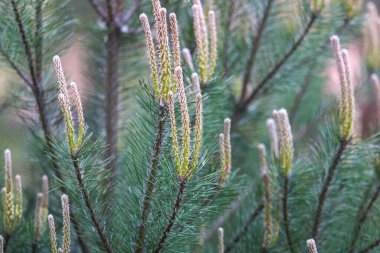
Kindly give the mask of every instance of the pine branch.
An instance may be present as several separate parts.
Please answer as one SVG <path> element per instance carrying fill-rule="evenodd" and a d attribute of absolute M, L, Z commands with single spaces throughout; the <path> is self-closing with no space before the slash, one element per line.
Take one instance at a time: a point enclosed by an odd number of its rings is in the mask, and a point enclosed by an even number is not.
<path fill-rule="evenodd" d="M 187 182 L 187 178 L 179 178 L 180 182 L 178 188 L 177 196 L 176 197 L 176 201 L 174 205 L 172 213 L 162 234 L 160 238 L 161 238 L 153 252 L 155 253 L 159 253 L 162 249 L 174 225 L 175 220 L 177 216 L 182 203 L 184 190 Z"/>
<path fill-rule="evenodd" d="M 366 253 L 380 246 L 380 238 L 378 239 L 377 240 L 373 242 L 365 248 L 359 251 L 358 253 Z"/>
<path fill-rule="evenodd" d="M 90 198 L 83 180 L 83 176 L 80 170 L 80 167 L 78 161 L 78 159 L 74 154 L 71 158 L 75 171 L 78 184 L 83 197 L 84 201 L 92 222 L 95 227 L 96 231 L 100 238 L 105 251 L 108 253 L 112 253 L 113 251 L 110 244 L 108 239 L 104 232 L 104 229 L 102 228 L 93 208 Z"/>
<path fill-rule="evenodd" d="M 242 238 L 247 231 L 251 223 L 255 221 L 258 216 L 262 211 L 264 207 L 263 203 L 262 205 L 261 203 L 254 211 L 250 216 L 246 223 L 245 223 L 243 228 L 238 232 L 228 246 L 226 247 L 225 252 L 225 253 L 230 252 L 233 248 Z"/>
<path fill-rule="evenodd" d="M 368 205 L 367 206 L 364 210 L 360 210 L 359 218 L 357 221 L 357 222 L 354 227 L 352 240 L 351 241 L 350 249 L 349 249 L 348 253 L 353 253 L 354 251 L 355 245 L 359 237 L 359 236 L 362 226 L 367 218 L 370 211 L 374 204 L 378 198 L 380 194 L 380 186 L 377 186 L 375 193 L 372 196 Z"/>
<path fill-rule="evenodd" d="M 288 203 L 289 185 L 289 177 L 287 174 L 285 177 L 284 184 L 284 188 L 283 207 L 283 215 L 285 231 L 287 241 L 290 252 L 293 253 L 294 251 L 293 244 L 291 236 L 290 228 L 289 224 L 289 220 L 288 216 L 289 214 L 288 207 Z"/>
<path fill-rule="evenodd" d="M 24 49 L 28 63 L 29 70 L 30 72 L 33 85 L 33 88 L 37 88 L 35 87 L 38 86 L 34 68 L 33 63 L 33 58 L 32 54 L 31 47 L 27 38 L 23 22 L 22 22 L 20 14 L 17 5 L 16 0 L 11 0 L 12 7 L 14 15 L 15 20 L 18 26 L 20 36 L 21 36 L 22 41 Z"/>
<path fill-rule="evenodd" d="M 292 104 L 290 112 L 290 120 L 292 123 L 294 119 L 301 103 L 304 96 L 308 88 L 312 78 L 312 65 L 311 65 L 308 72 L 305 77 L 304 81 L 301 87 L 297 93 L 295 98 Z M 352 20 L 352 17 L 347 17 L 346 19 L 345 17 L 343 24 L 336 30 L 335 34 L 339 34 L 349 25 Z M 320 48 L 318 51 L 319 53 L 316 59 L 312 62 L 318 61 L 322 54 L 319 52 L 323 52 L 329 45 L 330 41 L 329 39 L 325 41 L 325 42 Z M 305 64 L 305 62 L 301 61 L 299 65 L 297 63 L 296 69 L 301 66 Z"/>
<path fill-rule="evenodd" d="M 31 87 L 32 85 L 31 81 L 25 75 L 22 71 L 16 64 L 16 63 L 12 61 L 11 57 L 7 54 L 1 46 L 0 47 L 0 53 L 1 53 L 12 68 L 25 83 L 27 86 Z"/>
<path fill-rule="evenodd" d="M 294 120 L 297 112 L 304 96 L 310 84 L 312 77 L 313 70 L 312 66 L 309 67 L 309 70 L 305 77 L 303 82 L 294 99 L 292 104 L 289 116 L 290 123 L 293 123 Z"/>
<path fill-rule="evenodd" d="M 291 47 L 284 55 L 274 66 L 263 79 L 259 83 L 251 93 L 246 100 L 240 102 L 235 105 L 234 117 L 233 121 L 235 125 L 237 122 L 248 107 L 260 93 L 261 91 L 268 83 L 277 73 L 282 67 L 294 54 L 300 47 L 305 38 L 309 33 L 314 24 L 318 17 L 318 13 L 313 12 L 309 21 L 306 27 L 298 39 L 294 43 Z"/>
<path fill-rule="evenodd" d="M 149 211 L 151 207 L 151 201 L 153 194 L 157 174 L 157 170 L 159 162 L 159 158 L 161 151 L 162 144 L 164 135 L 164 131 L 166 110 L 164 105 L 160 105 L 159 111 L 159 115 L 157 125 L 157 134 L 154 145 L 153 150 L 153 156 L 150 169 L 148 173 L 148 177 L 147 184 L 142 207 L 141 220 L 138 230 L 136 244 L 135 252 L 139 253 L 143 252 L 144 241 L 146 225 L 147 220 Z"/>
<path fill-rule="evenodd" d="M 47 106 L 46 105 L 45 92 L 41 85 L 41 76 L 37 79 L 33 64 L 33 59 L 32 54 L 31 47 L 27 38 L 23 22 L 22 22 L 19 10 L 17 4 L 15 0 L 11 0 L 12 8 L 14 15 L 15 20 L 18 26 L 20 36 L 23 43 L 24 49 L 28 63 L 30 73 L 31 77 L 31 82 L 25 77 L 23 77 L 22 71 L 17 71 L 17 66 L 10 60 L 8 60 L 11 64 L 14 69 L 18 72 L 21 78 L 25 81 L 27 85 L 31 87 L 36 101 L 37 107 L 38 112 L 48 151 L 51 157 L 55 157 L 55 153 L 53 145 L 51 141 L 51 136 L 52 136 L 46 110 Z M 41 15 L 41 17 L 37 18 L 36 35 L 38 35 L 40 42 L 42 42 L 42 35 L 41 31 L 42 25 L 42 4 L 41 6 L 38 4 L 36 12 L 37 16 Z M 74 217 L 74 220 L 73 224 L 78 236 L 78 242 L 80 246 L 83 253 L 90 253 L 87 244 L 82 240 L 81 235 L 79 231 L 79 226 Z M 52 159 L 52 163 L 56 177 L 61 180 L 63 180 L 63 177 L 60 171 L 56 162 Z M 38 55 L 36 58 L 40 58 L 41 63 L 40 61 L 37 65 L 41 64 L 42 68 L 42 55 Z M 65 194 L 65 189 L 61 187 L 61 191 Z M 39 71 L 43 70 L 39 67 L 37 67 Z M 41 54 L 42 54 L 42 44 L 41 47 Z M 2 53 L 6 56 L 5 52 Z M 42 72 L 38 74 L 42 75 Z"/>
<path fill-rule="evenodd" d="M 340 142 L 332 163 L 328 170 L 327 175 L 327 176 L 324 181 L 321 192 L 319 194 L 317 207 L 314 219 L 314 224 L 312 230 L 312 238 L 316 238 L 318 235 L 319 226 L 321 221 L 324 204 L 327 197 L 328 191 L 332 181 L 334 177 L 335 171 L 337 170 L 338 166 L 341 161 L 343 153 L 350 141 L 341 140 Z"/>
<path fill-rule="evenodd" d="M 240 98 L 240 102 L 244 101 L 246 92 L 247 92 L 247 88 L 251 75 L 251 73 L 254 67 L 257 54 L 258 50 L 260 47 L 261 38 L 262 38 L 264 30 L 268 20 L 273 0 L 268 0 L 267 6 L 266 6 L 263 17 L 257 32 L 256 39 L 252 39 L 252 44 L 245 70 L 243 78 L 242 89 L 241 95 Z"/>

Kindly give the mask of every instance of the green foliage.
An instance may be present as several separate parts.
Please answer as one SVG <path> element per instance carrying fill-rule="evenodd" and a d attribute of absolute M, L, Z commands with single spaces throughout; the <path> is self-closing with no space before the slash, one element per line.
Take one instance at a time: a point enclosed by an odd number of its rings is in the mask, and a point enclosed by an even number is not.
<path fill-rule="evenodd" d="M 50 252 L 49 229 L 44 220 L 40 240 L 34 241 L 34 210 L 41 177 L 45 173 L 51 178 L 49 212 L 55 216 L 58 238 L 62 238 L 62 213 L 59 195 L 66 193 L 70 198 L 71 238 L 71 252 L 218 252 L 217 228 L 223 226 L 225 252 L 306 252 L 306 239 L 315 238 L 319 252 L 378 252 L 376 242 L 380 239 L 378 197 L 380 192 L 379 173 L 379 136 L 374 132 L 360 138 L 359 131 L 347 143 L 341 140 L 338 101 L 325 92 L 326 71 L 334 55 L 328 43 L 330 36 L 337 33 L 345 46 L 361 37 L 362 15 L 352 16 L 342 1 L 333 1 L 324 9 L 311 9 L 310 0 L 275 1 L 269 0 L 204 1 L 203 9 L 216 11 L 219 53 L 215 74 L 201 89 L 203 105 L 203 132 L 199 160 L 192 176 L 184 180 L 178 176 L 175 165 L 168 105 L 155 97 L 150 76 L 146 48 L 138 15 L 143 12 L 152 13 L 151 1 L 118 1 L 2 0 L 0 4 L 0 45 L 1 65 L 11 68 L 12 84 L 0 104 L 0 116 L 14 110 L 20 120 L 4 125 L 20 124 L 28 130 L 27 139 L 22 141 L 27 163 L 20 173 L 24 180 L 24 213 L 19 227 L 7 236 L 4 227 L 4 212 L 0 211 L 0 232 L 8 244 L 5 252 Z M 79 65 L 84 84 L 78 86 L 83 100 L 86 135 L 80 148 L 70 153 L 62 114 L 58 109 L 56 79 L 53 75 L 52 56 L 67 53 L 75 42 L 86 55 Z M 296 155 L 288 178 L 277 157 L 270 153 L 270 139 L 265 123 L 275 108 L 288 108 Z M 182 48 L 189 47 L 198 70 L 191 3 L 187 1 L 161 1 L 162 6 L 177 14 Z M 270 190 L 273 240 L 268 249 L 264 249 L 263 182 L 257 149 L 259 143 L 266 144 Z M 228 117 L 232 119 L 232 173 L 223 186 L 219 185 L 220 167 L 219 134 L 223 132 L 223 120 Z M 194 133 L 197 93 L 192 86 L 190 69 L 184 61 L 182 65 L 191 127 L 190 155 L 194 148 Z M 179 144 L 182 136 L 180 98 L 174 95 Z M 289 218 L 289 234 L 284 223 L 285 213 Z M 148 15 L 154 33 L 153 15 Z M 73 109 L 73 121 L 77 122 L 77 112 Z M 278 236 L 275 230 L 277 224 L 279 228 Z"/>

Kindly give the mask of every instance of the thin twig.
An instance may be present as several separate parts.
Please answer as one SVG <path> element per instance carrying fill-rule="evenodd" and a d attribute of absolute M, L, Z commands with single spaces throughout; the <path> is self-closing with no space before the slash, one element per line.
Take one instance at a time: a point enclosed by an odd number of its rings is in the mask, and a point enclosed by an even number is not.
<path fill-rule="evenodd" d="M 380 238 L 378 239 L 377 240 L 373 242 L 365 248 L 359 251 L 359 253 L 366 253 L 380 246 Z"/>
<path fill-rule="evenodd" d="M 3 249 L 4 253 L 6 253 L 6 251 L 8 247 L 9 243 L 11 239 L 12 238 L 10 234 L 5 234 L 4 239 L 4 244 Z"/>
<path fill-rule="evenodd" d="M 174 225 L 175 220 L 177 216 L 182 203 L 184 190 L 187 182 L 187 178 L 179 178 L 180 182 L 178 188 L 177 196 L 176 197 L 176 201 L 174 205 L 173 210 L 165 228 L 156 247 L 153 252 L 155 253 L 159 253 L 162 249 Z"/>
<path fill-rule="evenodd" d="M 264 207 L 263 203 L 262 205 L 261 203 L 254 211 L 250 216 L 248 220 L 245 224 L 243 228 L 238 232 L 228 246 L 226 247 L 225 252 L 225 253 L 230 252 L 237 243 L 241 240 L 243 236 L 247 231 L 251 223 L 255 221 L 258 216 L 262 211 Z"/>
<path fill-rule="evenodd" d="M 288 201 L 289 187 L 289 176 L 285 176 L 284 183 L 284 188 L 283 207 L 283 215 L 285 232 L 288 245 L 290 252 L 293 253 L 294 251 L 291 235 L 289 221 Z"/>
<path fill-rule="evenodd" d="M 307 74 L 305 77 L 303 82 L 294 99 L 292 104 L 289 116 L 290 123 L 292 124 L 294 120 L 299 107 L 303 98 L 312 79 L 313 67 L 310 66 Z"/>
<path fill-rule="evenodd" d="M 314 224 L 312 230 L 312 234 L 311 238 L 315 238 L 318 236 L 319 228 L 319 227 L 321 220 L 324 204 L 326 199 L 329 187 L 334 177 L 335 171 L 337 170 L 338 166 L 341 161 L 343 153 L 349 143 L 349 139 L 348 141 L 344 140 L 341 140 L 340 142 L 332 163 L 328 170 L 327 175 L 324 181 L 321 192 L 319 194 L 317 207 L 314 219 Z"/>
<path fill-rule="evenodd" d="M 239 119 L 241 114 L 245 112 L 247 108 L 260 93 L 261 91 L 276 74 L 282 67 L 300 47 L 305 38 L 308 34 L 313 26 L 318 17 L 318 13 L 313 12 L 309 21 L 306 27 L 298 39 L 294 43 L 291 47 L 284 55 L 274 66 L 262 80 L 253 90 L 247 99 L 236 104 L 235 108 L 233 124 L 236 124 Z"/>
<path fill-rule="evenodd" d="M 72 156 L 71 158 L 75 170 L 76 176 L 79 186 L 81 192 L 86 206 L 92 222 L 100 238 L 105 251 L 108 253 L 112 253 L 113 251 L 110 244 L 108 239 L 104 232 L 104 229 L 102 228 L 93 208 L 92 203 L 91 201 L 84 182 L 83 180 L 83 176 L 80 170 L 80 165 L 79 167 L 78 159 L 76 156 Z"/>
<path fill-rule="evenodd" d="M 380 186 L 377 186 L 375 193 L 372 196 L 369 203 L 365 209 L 363 210 L 359 210 L 361 211 L 359 215 L 358 214 L 359 220 L 358 218 L 357 222 L 354 227 L 352 240 L 351 241 L 350 249 L 349 249 L 348 253 L 353 253 L 354 251 L 355 245 L 359 237 L 359 236 L 362 226 L 367 218 L 370 211 L 374 204 L 378 198 L 380 193 Z"/>
<path fill-rule="evenodd" d="M 165 117 L 166 111 L 164 106 L 160 105 L 159 111 L 159 115 L 157 123 L 157 135 L 154 143 L 153 150 L 153 156 L 150 168 L 148 173 L 148 177 L 147 184 L 142 207 L 141 217 L 141 221 L 138 230 L 136 244 L 135 252 L 139 253 L 143 252 L 146 224 L 149 211 L 151 207 L 151 201 L 153 193 L 155 186 L 155 182 L 158 170 L 157 170 L 159 162 L 159 158 L 161 151 L 162 144 L 164 135 Z"/>
<path fill-rule="evenodd" d="M 247 88 L 251 75 L 251 73 L 254 67 L 257 54 L 258 50 L 260 47 L 261 38 L 262 38 L 265 26 L 266 26 L 269 16 L 273 0 L 268 0 L 267 6 L 266 6 L 262 20 L 258 29 L 258 31 L 255 39 L 252 39 L 252 44 L 250 52 L 246 66 L 243 78 L 242 89 L 240 99 L 241 102 L 244 101 L 247 90 Z"/>
<path fill-rule="evenodd" d="M 27 85 L 27 86 L 32 87 L 32 83 L 31 82 L 18 67 L 12 60 L 10 56 L 5 52 L 1 46 L 0 47 L 0 52 L 4 57 L 8 63 L 9 63 L 12 68 L 18 75 Z"/>

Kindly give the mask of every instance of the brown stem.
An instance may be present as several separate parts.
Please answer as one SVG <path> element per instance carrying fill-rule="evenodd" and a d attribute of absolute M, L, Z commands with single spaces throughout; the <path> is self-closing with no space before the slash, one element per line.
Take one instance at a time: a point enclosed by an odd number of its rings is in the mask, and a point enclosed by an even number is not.
<path fill-rule="evenodd" d="M 314 224 L 312 230 L 312 234 L 311 238 L 316 238 L 318 235 L 319 226 L 321 221 L 322 214 L 325 201 L 326 200 L 329 187 L 334 177 L 334 175 L 342 158 L 343 153 L 349 143 L 349 140 L 341 140 L 338 148 L 335 155 L 332 163 L 328 170 L 327 175 L 323 183 L 322 189 L 319 195 L 317 207 L 314 220 Z"/>
<path fill-rule="evenodd" d="M 268 20 L 273 0 L 268 0 L 267 6 L 266 6 L 262 20 L 258 29 L 258 31 L 255 39 L 252 39 L 252 44 L 251 48 L 246 65 L 245 72 L 243 77 L 242 90 L 240 98 L 240 102 L 244 101 L 247 90 L 248 83 L 250 79 L 252 70 L 253 70 L 255 64 L 255 60 L 257 55 L 258 50 L 260 46 L 261 39 L 263 35 L 263 32 Z"/>
<path fill-rule="evenodd" d="M 294 120 L 299 107 L 304 96 L 311 81 L 312 77 L 312 75 L 313 67 L 310 67 L 308 73 L 305 77 L 301 87 L 300 88 L 297 93 L 292 104 L 289 116 L 290 123 L 293 123 Z"/>
<path fill-rule="evenodd" d="M 4 238 L 4 242 L 3 249 L 4 253 L 6 253 L 6 251 L 8 247 L 11 237 L 11 235 L 9 234 L 5 234 Z"/>
<path fill-rule="evenodd" d="M 255 221 L 258 216 L 262 211 L 264 207 L 263 203 L 262 205 L 261 203 L 254 211 L 250 216 L 250 217 L 243 227 L 235 236 L 231 242 L 226 248 L 224 252 L 225 253 L 230 252 L 237 243 L 241 240 L 243 236 L 247 231 L 249 227 L 250 224 Z"/>
<path fill-rule="evenodd" d="M 89 214 L 92 222 L 100 238 L 105 251 L 108 253 L 112 253 L 113 251 L 107 237 L 106 236 L 104 232 L 103 228 L 102 228 L 93 208 L 92 203 L 91 201 L 83 180 L 83 176 L 80 170 L 80 166 L 79 166 L 77 157 L 75 155 L 71 157 L 72 161 L 75 171 L 80 190 Z"/>
<path fill-rule="evenodd" d="M 4 50 L 0 45 L 0 52 L 4 57 L 5 59 L 10 65 L 18 75 L 27 85 L 27 86 L 32 87 L 32 83 L 31 82 L 18 67 L 15 62 L 13 62 L 11 58 Z"/>
<path fill-rule="evenodd" d="M 32 244 L 31 253 L 36 253 L 38 249 L 38 243 L 35 239 Z"/>
<path fill-rule="evenodd" d="M 240 118 L 241 114 L 245 112 L 247 108 L 253 101 L 261 91 L 275 75 L 297 50 L 301 45 L 305 38 L 308 34 L 313 26 L 318 17 L 318 13 L 313 12 L 309 21 L 306 27 L 299 38 L 297 39 L 291 47 L 279 61 L 275 65 L 269 72 L 255 88 L 251 93 L 248 98 L 240 103 L 236 104 L 235 112 L 239 115 L 234 115 L 235 121 Z"/>
<path fill-rule="evenodd" d="M 166 240 L 168 237 L 174 224 L 175 220 L 177 216 L 182 203 L 184 190 L 186 185 L 187 180 L 183 178 L 179 178 L 180 182 L 178 188 L 176 199 L 172 213 L 168 222 L 161 236 L 161 238 L 153 252 L 155 253 L 159 253 L 162 249 Z"/>
<path fill-rule="evenodd" d="M 113 158 L 110 163 L 110 167 L 112 171 L 111 181 L 114 181 L 117 168 L 117 146 L 118 134 L 119 108 L 119 82 L 118 78 L 119 72 L 120 39 L 120 30 L 114 24 L 114 15 L 112 6 L 110 0 L 107 0 L 107 7 L 108 12 L 107 21 L 107 26 L 109 31 L 106 43 L 107 54 L 106 79 L 105 89 L 106 93 L 105 110 L 105 118 L 106 140 L 108 147 L 106 155 Z"/>
<path fill-rule="evenodd" d="M 153 156 L 150 168 L 148 174 L 148 178 L 142 208 L 141 217 L 141 221 L 138 230 L 135 251 L 137 253 L 143 252 L 145 233 L 146 224 L 148 216 L 149 211 L 151 207 L 151 201 L 153 193 L 155 186 L 155 182 L 158 171 L 159 158 L 161 151 L 162 144 L 164 135 L 165 117 L 166 111 L 164 106 L 160 105 L 159 111 L 159 115 L 157 123 L 157 135 L 154 143 L 153 150 Z"/>
<path fill-rule="evenodd" d="M 289 179 L 290 179 L 288 175 L 285 176 L 284 184 L 284 188 L 283 207 L 283 215 L 285 232 L 288 245 L 290 252 L 293 253 L 294 251 L 291 235 L 289 223 L 289 218 L 288 203 L 289 185 Z"/>
<path fill-rule="evenodd" d="M 362 226 L 365 220 L 366 220 L 371 209 L 378 198 L 380 193 L 380 186 L 378 186 L 370 201 L 366 208 L 359 214 L 357 222 L 354 227 L 352 240 L 351 241 L 350 249 L 349 249 L 348 253 L 353 253 L 354 251 L 355 245 L 359 236 Z"/>

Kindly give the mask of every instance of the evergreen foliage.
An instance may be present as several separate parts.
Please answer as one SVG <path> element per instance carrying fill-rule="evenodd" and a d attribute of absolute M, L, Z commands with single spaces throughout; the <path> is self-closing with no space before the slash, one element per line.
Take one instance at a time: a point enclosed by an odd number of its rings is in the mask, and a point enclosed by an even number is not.
<path fill-rule="evenodd" d="M 54 253 L 182 252 L 342 252 L 355 253 L 380 252 L 379 208 L 380 182 L 379 138 L 380 116 L 380 58 L 380 17 L 375 3 L 349 0 L 205 0 L 181 1 L 137 0 L 0 0 L 0 68 L 8 69 L 7 94 L 0 96 L 0 130 L 9 117 L 20 119 L 11 124 L 21 124 L 28 132 L 21 148 L 4 137 L 0 145 L 4 150 L 4 164 L 0 218 L 0 252 L 50 252 Z M 77 72 L 83 77 L 73 81 L 68 70 L 75 61 L 62 58 L 78 46 L 85 59 L 79 59 Z M 23 155 L 25 169 L 17 167 Z"/>

